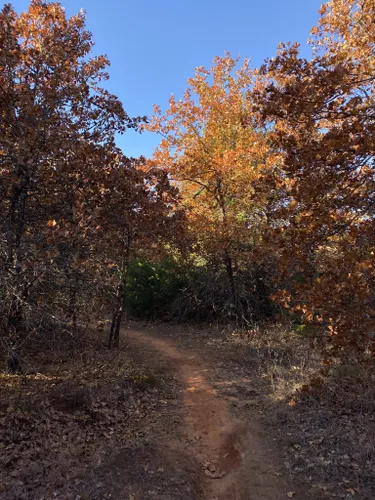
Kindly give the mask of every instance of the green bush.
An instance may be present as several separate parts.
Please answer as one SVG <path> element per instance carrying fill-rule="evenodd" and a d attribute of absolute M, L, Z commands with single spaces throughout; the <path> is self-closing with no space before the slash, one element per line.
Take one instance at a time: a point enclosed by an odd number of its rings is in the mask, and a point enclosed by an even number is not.
<path fill-rule="evenodd" d="M 224 268 L 207 265 L 183 265 L 170 258 L 157 263 L 150 262 L 143 259 L 133 259 L 130 263 L 126 286 L 125 307 L 127 314 L 135 318 L 172 319 L 187 321 L 217 321 L 242 323 L 246 324 L 250 321 L 268 318 L 274 314 L 274 308 L 269 298 L 270 292 L 270 282 L 267 272 L 257 269 L 251 269 L 237 272 L 235 276 L 237 297 L 236 303 L 232 302 L 228 278 Z"/>
<path fill-rule="evenodd" d="M 140 318 L 163 317 L 168 311 L 171 303 L 185 285 L 187 281 L 187 275 L 183 268 L 172 259 L 166 259 L 158 263 L 152 263 L 142 259 L 133 259 L 130 264 L 127 279 L 126 288 L 125 309 L 130 316 Z"/>

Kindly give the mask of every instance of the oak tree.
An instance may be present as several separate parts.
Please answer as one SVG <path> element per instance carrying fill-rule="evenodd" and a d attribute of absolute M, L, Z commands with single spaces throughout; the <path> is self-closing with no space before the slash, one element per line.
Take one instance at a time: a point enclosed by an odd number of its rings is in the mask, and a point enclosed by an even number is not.
<path fill-rule="evenodd" d="M 32 0 L 28 10 L 18 15 L 10 5 L 5 5 L 0 14 L 0 157 L 1 262 L 2 328 L 7 343 L 17 346 L 26 329 L 26 311 L 32 289 L 45 277 L 54 261 L 57 239 L 64 231 L 64 224 L 71 224 L 66 212 L 74 208 L 73 194 L 62 211 L 56 216 L 56 209 L 68 190 L 75 193 L 92 171 L 102 167 L 94 164 L 99 149 L 113 146 L 115 133 L 124 131 L 126 127 L 136 125 L 128 117 L 118 99 L 102 86 L 107 77 L 106 68 L 108 61 L 104 56 L 89 57 L 93 44 L 91 35 L 85 28 L 85 17 L 83 11 L 69 19 L 60 3 Z"/>
<path fill-rule="evenodd" d="M 281 45 L 276 57 L 270 60 L 261 68 L 252 95 L 259 120 L 270 128 L 269 142 L 272 150 L 282 153 L 282 174 L 279 178 L 279 190 L 284 192 L 284 198 L 274 215 L 279 221 L 271 227 L 273 235 L 272 244 L 281 249 L 279 299 L 286 305 L 302 312 L 307 320 L 317 323 L 330 333 L 330 344 L 343 354 L 374 348 L 374 303 L 375 267 L 374 212 L 375 188 L 374 165 L 374 92 L 375 76 L 374 27 L 375 1 L 333 0 L 322 6 L 320 24 L 312 30 L 313 57 L 309 60 L 300 56 L 298 45 Z"/>
<path fill-rule="evenodd" d="M 173 95 L 169 101 L 169 108 L 163 115 L 159 107 L 155 105 L 155 113 L 146 129 L 162 134 L 162 139 L 149 165 L 161 167 L 168 171 L 171 178 L 180 188 L 187 217 L 187 228 L 194 242 L 194 251 L 213 265 L 225 266 L 228 279 L 230 304 L 237 309 L 236 314 L 241 314 L 238 307 L 235 270 L 246 261 L 251 260 L 254 249 L 261 240 L 262 226 L 266 223 L 267 199 L 260 187 L 266 177 L 272 175 L 276 162 L 270 158 L 264 127 L 257 127 L 252 117 L 249 101 L 246 96 L 253 84 L 253 74 L 247 60 L 238 68 L 238 60 L 227 55 L 215 58 L 213 67 L 209 70 L 202 67 L 197 68 L 194 77 L 188 80 L 189 87 L 179 101 Z"/>

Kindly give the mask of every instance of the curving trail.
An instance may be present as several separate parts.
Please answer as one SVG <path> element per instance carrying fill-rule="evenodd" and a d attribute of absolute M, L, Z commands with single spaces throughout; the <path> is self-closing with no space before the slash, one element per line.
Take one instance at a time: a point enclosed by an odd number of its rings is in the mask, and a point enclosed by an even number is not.
<path fill-rule="evenodd" d="M 201 500 L 279 500 L 287 498 L 288 487 L 281 478 L 273 474 L 275 464 L 261 437 L 261 429 L 252 424 L 251 428 L 237 420 L 232 416 L 227 402 L 218 396 L 206 377 L 209 363 L 202 359 L 198 353 L 179 348 L 172 341 L 159 338 L 144 331 L 128 330 L 123 332 L 129 343 L 136 348 L 146 346 L 155 350 L 171 361 L 179 372 L 184 384 L 183 413 L 184 417 L 183 428 L 184 440 L 171 439 L 169 446 L 175 453 L 186 456 L 198 463 L 201 471 L 200 478 Z"/>

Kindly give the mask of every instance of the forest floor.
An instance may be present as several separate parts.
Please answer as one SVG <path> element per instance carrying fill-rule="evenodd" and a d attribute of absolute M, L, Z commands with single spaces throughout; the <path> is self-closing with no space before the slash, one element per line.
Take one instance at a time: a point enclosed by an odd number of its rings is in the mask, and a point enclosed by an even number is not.
<path fill-rule="evenodd" d="M 355 499 L 375 499 L 375 406 L 373 384 L 364 381 L 363 373 L 352 373 L 353 367 L 346 367 L 330 379 L 329 387 L 316 387 L 316 393 L 304 392 L 304 383 L 312 378 L 320 360 L 291 332 L 270 329 L 264 336 L 255 330 L 246 336 L 238 332 L 170 325 L 144 325 L 133 323 L 123 330 L 121 350 L 114 352 L 103 349 L 103 338 L 92 339 L 74 357 L 62 349 L 40 354 L 26 376 L 0 375 L 1 398 L 0 411 L 1 434 L 0 495 L 1 500 L 97 500 L 110 498 L 114 500 L 277 500 L 290 498 L 318 500 L 330 498 Z"/>

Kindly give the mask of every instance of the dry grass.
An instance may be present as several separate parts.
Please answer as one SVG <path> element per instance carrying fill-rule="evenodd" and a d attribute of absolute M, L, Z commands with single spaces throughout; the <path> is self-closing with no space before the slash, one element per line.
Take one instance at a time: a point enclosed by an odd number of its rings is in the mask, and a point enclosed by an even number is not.
<path fill-rule="evenodd" d="M 311 346 L 311 332 L 301 329 L 294 329 L 289 325 L 273 325 L 262 328 L 255 328 L 248 332 L 232 332 L 229 342 L 232 346 L 232 361 L 239 364 L 251 373 L 257 372 L 263 418 L 268 426 L 272 427 L 284 453 L 285 462 L 291 474 L 309 482 L 320 498 L 375 499 L 375 380 L 374 365 L 370 363 L 365 365 L 354 360 L 343 364 L 334 359 L 330 365 L 325 364 L 318 350 Z"/>

